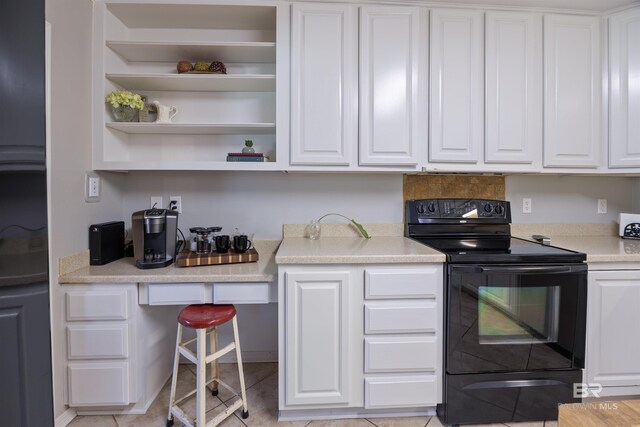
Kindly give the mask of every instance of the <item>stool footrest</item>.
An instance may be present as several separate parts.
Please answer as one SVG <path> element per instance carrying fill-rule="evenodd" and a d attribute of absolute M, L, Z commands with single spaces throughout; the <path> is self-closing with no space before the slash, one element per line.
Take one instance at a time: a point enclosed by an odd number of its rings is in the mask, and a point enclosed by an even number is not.
<path fill-rule="evenodd" d="M 217 381 L 218 385 L 223 387 L 229 391 L 235 396 L 239 396 L 238 391 L 234 389 L 226 383 L 218 378 L 212 378 L 205 383 L 205 387 L 209 386 L 212 383 Z M 192 396 L 197 392 L 197 388 L 172 402 L 172 405 L 178 405 L 183 402 L 187 399 Z"/>
<path fill-rule="evenodd" d="M 186 426 L 193 426 L 194 423 L 193 423 L 189 420 L 187 415 L 177 406 L 176 406 L 171 405 L 171 414 L 175 417 Z"/>
<path fill-rule="evenodd" d="M 210 427 L 218 425 L 220 422 L 232 414 L 243 405 L 242 399 L 236 401 L 229 407 L 222 412 L 217 415 L 206 423 L 206 427 Z"/>

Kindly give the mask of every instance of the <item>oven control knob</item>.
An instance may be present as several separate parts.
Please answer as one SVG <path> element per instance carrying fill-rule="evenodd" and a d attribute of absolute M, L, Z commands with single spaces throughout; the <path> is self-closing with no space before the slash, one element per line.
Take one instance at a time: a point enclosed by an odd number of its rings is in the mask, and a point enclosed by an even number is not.
<path fill-rule="evenodd" d="M 422 204 L 418 204 L 417 207 L 417 212 L 420 214 L 424 214 L 425 212 L 425 206 Z"/>
<path fill-rule="evenodd" d="M 436 209 L 435 203 L 434 202 L 430 202 L 427 208 L 430 213 L 434 213 Z"/>
<path fill-rule="evenodd" d="M 489 204 L 485 204 L 483 209 L 484 209 L 485 212 L 490 213 L 492 210 L 492 206 Z"/>
<path fill-rule="evenodd" d="M 500 215 L 504 212 L 502 205 L 496 205 L 494 210 L 495 212 L 496 213 Z"/>

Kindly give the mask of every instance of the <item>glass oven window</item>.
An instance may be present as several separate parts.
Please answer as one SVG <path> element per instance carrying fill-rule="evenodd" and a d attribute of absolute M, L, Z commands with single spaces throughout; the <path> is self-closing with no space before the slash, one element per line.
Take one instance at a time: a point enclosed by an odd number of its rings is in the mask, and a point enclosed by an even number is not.
<path fill-rule="evenodd" d="M 522 344 L 553 343 L 558 341 L 558 333 L 560 298 L 560 286 L 522 287 L 504 287 L 482 286 L 478 288 L 478 331 L 480 344 Z"/>

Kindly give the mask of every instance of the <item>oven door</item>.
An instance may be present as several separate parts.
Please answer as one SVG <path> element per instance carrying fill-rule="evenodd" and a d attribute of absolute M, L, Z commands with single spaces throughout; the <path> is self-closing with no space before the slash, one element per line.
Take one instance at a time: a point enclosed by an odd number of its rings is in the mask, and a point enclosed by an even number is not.
<path fill-rule="evenodd" d="M 448 266 L 446 360 L 446 371 L 451 374 L 466 373 L 527 371 L 554 369 L 583 368 L 584 364 L 584 343 L 586 316 L 587 264 L 555 265 L 459 265 L 453 264 Z"/>

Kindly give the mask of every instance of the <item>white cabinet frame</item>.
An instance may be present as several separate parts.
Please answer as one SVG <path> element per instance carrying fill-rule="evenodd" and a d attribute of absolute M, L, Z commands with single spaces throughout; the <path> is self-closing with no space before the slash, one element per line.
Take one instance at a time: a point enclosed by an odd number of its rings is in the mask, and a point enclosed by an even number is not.
<path fill-rule="evenodd" d="M 342 4 L 295 3 L 292 7 L 291 70 L 291 165 L 335 165 L 350 166 L 354 160 L 357 141 L 357 15 L 355 6 Z"/>
<path fill-rule="evenodd" d="M 520 163 L 540 167 L 542 151 L 542 16 L 536 13 L 497 12 L 487 12 L 485 17 L 486 37 L 485 63 L 486 67 L 486 96 L 485 163 Z"/>
<path fill-rule="evenodd" d="M 609 168 L 640 168 L 640 86 L 637 81 L 640 70 L 640 7 L 611 16 L 609 23 L 609 121 Z"/>
<path fill-rule="evenodd" d="M 549 14 L 544 16 L 544 150 L 544 167 L 597 168 L 599 164 L 601 141 L 601 70 L 600 17 Z"/>
<path fill-rule="evenodd" d="M 360 72 L 359 89 L 360 106 L 359 165 L 417 165 L 419 161 L 419 95 L 418 78 L 420 58 L 420 9 L 416 7 L 401 7 L 361 6 L 360 11 Z"/>
<path fill-rule="evenodd" d="M 484 129 L 484 68 L 483 47 L 484 43 L 483 22 L 483 12 L 474 10 L 433 9 L 431 13 L 430 60 L 430 119 L 429 162 L 477 163 L 483 143 Z"/>

